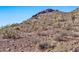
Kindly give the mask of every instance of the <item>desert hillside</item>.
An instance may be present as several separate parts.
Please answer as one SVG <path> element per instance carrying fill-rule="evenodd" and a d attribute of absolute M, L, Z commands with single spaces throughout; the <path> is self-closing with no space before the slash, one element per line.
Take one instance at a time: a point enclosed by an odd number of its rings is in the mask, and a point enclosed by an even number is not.
<path fill-rule="evenodd" d="M 0 29 L 0 51 L 3 52 L 79 52 L 79 8 L 76 9 L 70 12 L 65 12 L 57 10 L 49 9 L 44 10 L 34 15 L 29 19 L 25 21 L 21 22 L 23 23 L 9 25 L 5 26 L 4 27 Z"/>

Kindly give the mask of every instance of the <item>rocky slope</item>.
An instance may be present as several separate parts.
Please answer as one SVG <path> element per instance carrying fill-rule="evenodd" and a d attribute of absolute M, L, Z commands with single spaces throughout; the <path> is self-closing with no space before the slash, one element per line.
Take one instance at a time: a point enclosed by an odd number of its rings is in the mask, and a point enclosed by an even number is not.
<path fill-rule="evenodd" d="M 23 22 L 19 24 L 13 24 L 9 26 L 3 27 L 5 28 L 0 29 L 0 51 L 3 52 L 9 52 L 7 51 L 12 52 L 78 52 L 79 50 L 79 9 L 77 8 L 76 10 L 69 12 L 64 12 L 56 10 L 48 9 L 45 10 L 38 13 L 34 15 L 29 19 L 28 20 Z"/>

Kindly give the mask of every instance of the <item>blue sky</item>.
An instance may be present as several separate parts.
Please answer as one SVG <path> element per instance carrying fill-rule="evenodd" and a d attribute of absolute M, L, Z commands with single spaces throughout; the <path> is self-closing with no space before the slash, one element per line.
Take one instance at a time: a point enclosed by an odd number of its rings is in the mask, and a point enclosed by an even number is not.
<path fill-rule="evenodd" d="M 19 23 L 23 21 L 28 19 L 29 18 L 33 15 L 37 13 L 42 10 L 49 9 L 47 8 L 55 9 L 56 11 L 56 9 L 61 11 L 68 12 L 73 10 L 79 7 L 77 6 L 0 6 L 0 26 L 3 26 L 9 24 L 15 23 Z"/>

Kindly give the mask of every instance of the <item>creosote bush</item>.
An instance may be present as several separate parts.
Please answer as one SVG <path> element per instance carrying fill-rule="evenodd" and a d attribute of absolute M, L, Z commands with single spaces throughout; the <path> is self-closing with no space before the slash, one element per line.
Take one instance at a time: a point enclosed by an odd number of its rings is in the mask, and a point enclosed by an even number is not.
<path fill-rule="evenodd" d="M 46 43 L 42 44 L 39 44 L 39 48 L 43 50 L 49 48 L 50 46 Z"/>
<path fill-rule="evenodd" d="M 19 31 L 17 31 L 5 30 L 3 33 L 3 39 L 19 39 L 20 37 L 19 33 L 17 32 Z"/>

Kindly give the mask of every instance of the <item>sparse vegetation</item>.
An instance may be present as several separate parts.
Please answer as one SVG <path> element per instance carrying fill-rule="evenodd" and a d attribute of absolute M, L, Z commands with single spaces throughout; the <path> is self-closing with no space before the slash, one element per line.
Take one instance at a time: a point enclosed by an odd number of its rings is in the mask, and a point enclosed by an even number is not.
<path fill-rule="evenodd" d="M 42 50 L 43 51 L 48 49 L 53 48 L 49 43 L 40 43 L 38 47 L 38 49 Z"/>
<path fill-rule="evenodd" d="M 75 12 L 76 13 L 72 12 L 62 12 L 57 10 L 47 9 L 45 10 L 40 12 L 34 15 L 29 19 L 27 21 L 23 21 L 23 22 L 19 24 L 17 23 L 4 26 L 0 28 L 0 46 L 1 50 L 0 51 L 41 51 L 43 52 L 48 51 L 46 52 L 51 51 L 59 51 L 64 52 L 62 51 L 66 52 L 70 51 L 79 52 L 79 13 Z M 4 48 L 3 46 L 4 44 Z M 77 43 L 74 43 L 75 42 Z"/>
<path fill-rule="evenodd" d="M 18 32 L 18 31 L 9 30 L 5 30 L 2 34 L 3 34 L 3 39 L 17 39 L 21 38 Z"/>

